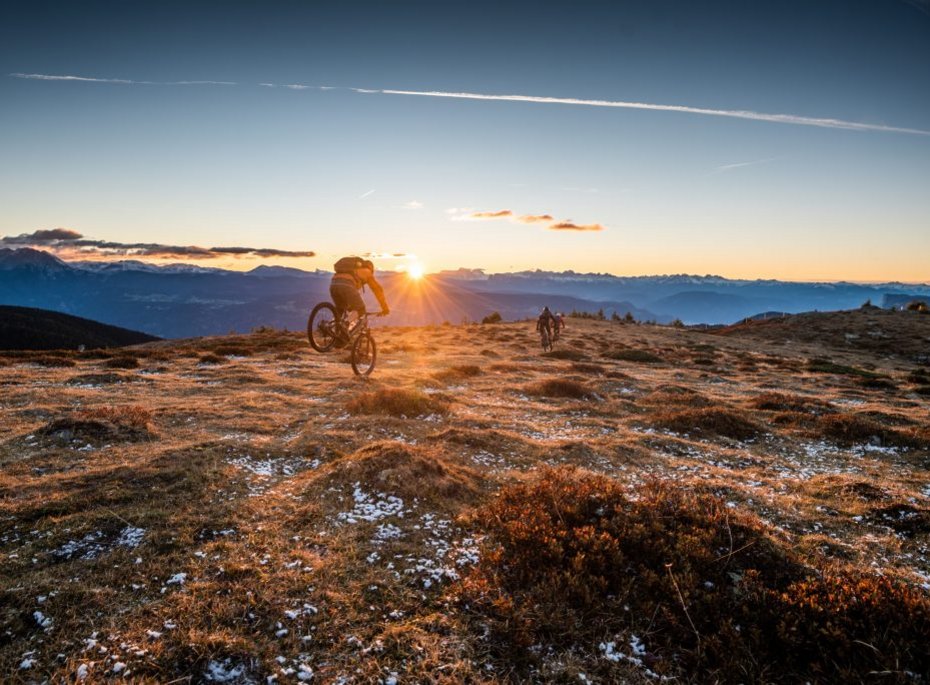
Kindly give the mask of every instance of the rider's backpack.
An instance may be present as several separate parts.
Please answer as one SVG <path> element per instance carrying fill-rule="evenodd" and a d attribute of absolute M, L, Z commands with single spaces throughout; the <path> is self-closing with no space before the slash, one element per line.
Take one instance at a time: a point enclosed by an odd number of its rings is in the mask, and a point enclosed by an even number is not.
<path fill-rule="evenodd" d="M 336 262 L 334 266 L 334 271 L 337 273 L 344 273 L 355 274 L 356 270 L 363 267 L 364 263 L 361 258 L 352 256 L 354 257 L 343 257 Z"/>

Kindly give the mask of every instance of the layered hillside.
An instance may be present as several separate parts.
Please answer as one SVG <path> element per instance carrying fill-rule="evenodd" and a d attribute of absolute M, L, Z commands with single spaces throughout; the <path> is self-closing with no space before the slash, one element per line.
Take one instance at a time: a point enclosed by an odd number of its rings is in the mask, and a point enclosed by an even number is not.
<path fill-rule="evenodd" d="M 150 342 L 160 339 L 154 336 L 58 312 L 40 309 L 0 305 L 0 350 L 32 350 L 77 349 L 82 346 L 86 349 L 118 347 Z"/>

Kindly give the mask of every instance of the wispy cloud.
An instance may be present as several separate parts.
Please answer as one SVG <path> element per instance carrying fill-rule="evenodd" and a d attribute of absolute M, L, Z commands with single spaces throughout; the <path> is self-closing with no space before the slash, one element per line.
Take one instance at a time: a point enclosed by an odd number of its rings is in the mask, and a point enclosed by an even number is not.
<path fill-rule="evenodd" d="M 415 254 L 399 252 L 365 252 L 361 256 L 368 259 L 381 259 L 388 260 L 395 259 L 393 260 L 401 259 L 408 260 L 417 259 Z"/>
<path fill-rule="evenodd" d="M 416 200 L 412 200 L 404 204 L 404 209 L 409 209 L 418 210 L 424 207 L 423 203 Z"/>
<path fill-rule="evenodd" d="M 731 170 L 746 167 L 754 166 L 768 163 L 776 160 L 776 157 L 769 157 L 771 158 L 766 158 L 741 162 L 726 164 L 716 167 L 715 173 L 724 173 Z"/>
<path fill-rule="evenodd" d="M 516 223 L 531 224 L 548 224 L 547 228 L 551 230 L 564 231 L 604 231 L 604 226 L 600 224 L 578 224 L 570 220 L 564 220 L 556 221 L 552 215 L 547 213 L 541 214 L 517 214 L 508 209 L 493 211 L 480 211 L 454 215 L 452 220 L 506 220 Z"/>
<path fill-rule="evenodd" d="M 372 189 L 368 191 L 359 196 L 357 199 L 360 200 L 364 199 L 370 196 L 374 193 L 375 193 L 375 189 Z"/>
<path fill-rule="evenodd" d="M 550 230 L 565 231 L 594 232 L 603 231 L 605 227 L 600 224 L 578 224 L 569 220 L 552 224 L 548 227 Z"/>
<path fill-rule="evenodd" d="M 121 85 L 219 85 L 230 86 L 239 85 L 235 82 L 229 81 L 203 80 L 159 81 L 137 80 L 109 78 L 98 78 L 67 75 L 55 75 L 28 73 L 11 73 L 9 76 L 20 79 L 50 81 L 79 82 L 86 83 L 103 83 Z"/>
<path fill-rule="evenodd" d="M 523 215 L 515 217 L 515 220 L 519 222 L 528 224 L 552 222 L 554 219 L 550 214 L 541 214 L 539 215 Z"/>
<path fill-rule="evenodd" d="M 492 219 L 509 218 L 513 216 L 513 212 L 508 209 L 495 211 L 473 212 L 467 217 L 473 219 Z"/>
<path fill-rule="evenodd" d="M 315 257 L 314 251 L 293 251 L 274 248 L 261 248 L 238 246 L 209 247 L 168 245 L 157 243 L 128 243 L 91 239 L 74 230 L 65 228 L 39 230 L 15 236 L 5 236 L 0 239 L 0 245 L 19 247 L 40 247 L 58 254 L 65 254 L 69 256 L 90 256 L 106 258 L 117 258 L 129 256 L 140 257 L 193 259 L 200 260 L 230 257 L 272 258 L 279 257 Z"/>

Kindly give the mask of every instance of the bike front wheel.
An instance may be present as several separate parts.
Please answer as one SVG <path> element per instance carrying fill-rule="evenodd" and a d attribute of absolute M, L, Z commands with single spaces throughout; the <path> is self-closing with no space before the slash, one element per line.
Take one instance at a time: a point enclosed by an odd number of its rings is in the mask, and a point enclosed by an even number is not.
<path fill-rule="evenodd" d="M 376 344 L 370 332 L 366 331 L 359 335 L 352 346 L 351 359 L 352 368 L 355 374 L 361 376 L 369 376 L 374 369 L 377 356 Z"/>
<path fill-rule="evenodd" d="M 330 302 L 324 302 L 316 305 L 313 309 L 308 319 L 307 330 L 308 340 L 313 349 L 319 352 L 324 353 L 332 349 L 337 339 L 337 325 L 335 308 Z"/>

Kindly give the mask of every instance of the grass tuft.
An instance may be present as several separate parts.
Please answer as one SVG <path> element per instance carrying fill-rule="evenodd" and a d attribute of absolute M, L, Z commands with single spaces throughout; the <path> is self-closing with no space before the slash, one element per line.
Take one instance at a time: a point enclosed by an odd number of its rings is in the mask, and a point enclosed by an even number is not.
<path fill-rule="evenodd" d="M 659 412 L 653 415 L 652 421 L 654 425 L 679 433 L 702 432 L 742 440 L 754 437 L 761 432 L 761 427 L 749 419 L 740 411 L 719 406 L 683 409 L 673 409 Z"/>
<path fill-rule="evenodd" d="M 433 397 L 417 390 L 401 388 L 382 388 L 374 391 L 361 393 L 348 402 L 347 408 L 350 413 L 357 414 L 378 414 L 402 417 L 411 417 L 435 414 L 445 415 L 449 410 L 449 404 L 446 400 Z"/>
<path fill-rule="evenodd" d="M 83 441 L 93 444 L 112 442 L 149 440 L 155 437 L 151 427 L 152 416 L 149 411 L 139 405 L 130 406 L 106 406 L 83 410 L 51 420 L 40 430 L 39 434 L 53 439 L 59 442 Z"/>
<path fill-rule="evenodd" d="M 460 380 L 480 375 L 482 372 L 480 367 L 476 365 L 456 365 L 438 372 L 433 375 L 434 379 L 442 381 L 451 381 Z"/>

